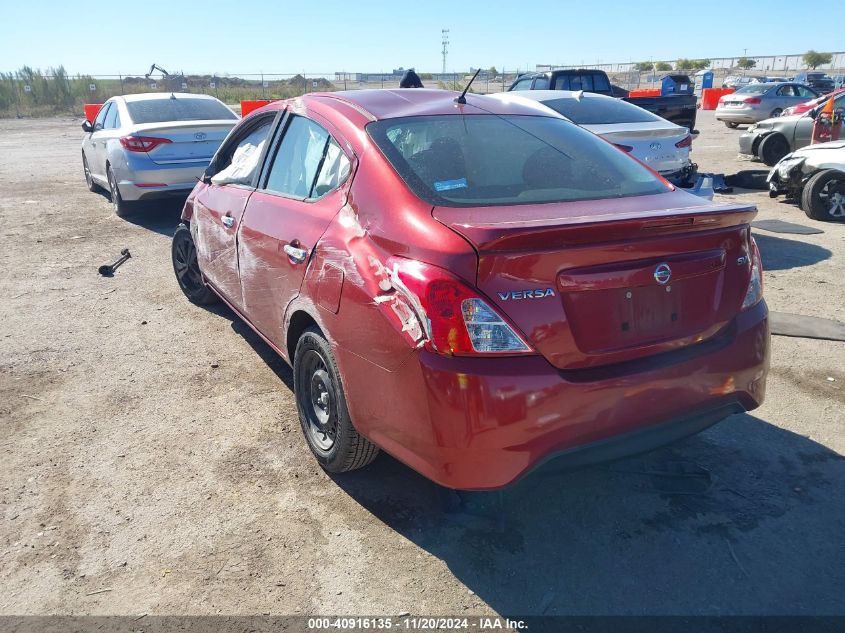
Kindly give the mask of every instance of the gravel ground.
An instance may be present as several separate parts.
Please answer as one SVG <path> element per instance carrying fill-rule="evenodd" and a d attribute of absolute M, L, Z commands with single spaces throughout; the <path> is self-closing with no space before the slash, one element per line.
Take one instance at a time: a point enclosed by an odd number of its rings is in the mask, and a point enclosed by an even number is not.
<path fill-rule="evenodd" d="M 773 363 L 766 404 L 750 414 L 735 416 L 696 437 L 636 459 L 566 475 L 543 469 L 503 493 L 464 495 L 462 512 L 442 513 L 439 490 L 384 454 L 367 471 L 331 478 L 315 465 L 301 437 L 292 398 L 290 369 L 226 309 L 204 310 L 186 302 L 172 277 L 168 240 L 178 219 L 179 205 L 152 207 L 131 221 L 115 218 L 105 197 L 87 192 L 82 174 L 78 120 L 0 120 L 0 322 L 0 452 L 0 614 L 525 614 L 845 614 L 845 459 L 845 343 L 773 337 Z M 765 192 L 737 192 L 731 197 L 759 204 L 761 218 L 778 218 L 823 228 L 824 234 L 803 236 L 756 232 L 766 267 L 765 290 L 771 310 L 845 320 L 845 226 L 814 223 L 792 204 L 770 200 Z M 736 158 L 738 130 L 729 130 L 702 111 L 693 156 L 703 170 L 729 173 L 759 166 Z M 675 480 L 642 474 L 675 462 L 702 469 L 711 482 L 683 495 L 664 492 Z M 97 277 L 96 266 L 113 260 L 125 246 L 134 255 L 111 280 Z"/>

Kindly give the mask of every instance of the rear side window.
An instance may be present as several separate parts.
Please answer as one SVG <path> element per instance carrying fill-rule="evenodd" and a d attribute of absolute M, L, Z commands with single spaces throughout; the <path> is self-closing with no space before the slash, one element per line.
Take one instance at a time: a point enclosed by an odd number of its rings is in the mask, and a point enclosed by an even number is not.
<path fill-rule="evenodd" d="M 545 90 L 549 88 L 549 82 L 548 78 L 544 77 L 538 77 L 535 81 L 533 87 L 534 90 Z"/>
<path fill-rule="evenodd" d="M 292 197 L 304 199 L 317 198 L 334 189 L 345 179 L 349 172 L 349 161 L 338 145 L 324 128 L 312 120 L 299 116 L 292 116 L 269 171 L 265 189 Z"/>
<path fill-rule="evenodd" d="M 667 187 L 649 170 L 605 141 L 567 121 L 551 117 L 478 115 L 470 116 L 449 115 L 412 117 L 373 122 L 365 128 L 407 185 L 423 200 L 439 206 L 482 206 L 560 202 L 654 194 L 667 191 Z"/>
<path fill-rule="evenodd" d="M 133 123 L 138 124 L 178 121 L 203 120 L 230 120 L 237 119 L 236 115 L 220 102 L 213 99 L 207 99 L 175 97 L 157 99 L 149 99 L 127 102 L 127 108 Z"/>
<path fill-rule="evenodd" d="M 516 82 L 511 90 L 527 90 L 531 89 L 532 79 L 528 78 L 526 79 L 522 79 Z"/>
<path fill-rule="evenodd" d="M 585 97 L 580 100 L 573 98 L 554 99 L 541 102 L 545 105 L 580 125 L 624 123 L 640 123 L 658 121 L 662 121 L 661 118 L 645 110 L 627 102 L 613 98 Z"/>

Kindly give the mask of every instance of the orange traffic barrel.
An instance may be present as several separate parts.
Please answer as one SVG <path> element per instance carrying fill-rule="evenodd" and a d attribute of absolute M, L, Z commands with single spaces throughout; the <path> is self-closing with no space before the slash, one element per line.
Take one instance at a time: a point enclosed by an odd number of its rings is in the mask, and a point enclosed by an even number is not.
<path fill-rule="evenodd" d="M 701 97 L 701 110 L 715 110 L 718 105 L 719 99 L 723 96 L 735 92 L 735 88 L 707 88 L 702 90 Z"/>

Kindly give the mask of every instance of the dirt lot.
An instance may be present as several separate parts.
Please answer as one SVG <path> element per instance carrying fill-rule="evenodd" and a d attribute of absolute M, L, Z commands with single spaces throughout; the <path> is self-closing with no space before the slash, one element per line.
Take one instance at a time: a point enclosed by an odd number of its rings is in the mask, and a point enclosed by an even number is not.
<path fill-rule="evenodd" d="M 178 220 L 179 206 L 152 208 L 130 222 L 114 217 L 106 198 L 86 191 L 80 161 L 81 131 L 76 120 L 0 120 L 0 322 L 0 460 L 0 614 L 534 614 L 843 614 L 845 589 L 845 343 L 775 337 L 767 401 L 761 409 L 731 418 L 702 434 L 644 457 L 566 475 L 545 468 L 504 493 L 465 495 L 463 512 L 443 513 L 436 487 L 384 454 L 366 471 L 330 478 L 315 465 L 301 437 L 294 408 L 290 371 L 250 330 L 222 308 L 209 312 L 186 302 L 173 279 L 169 258 L 170 236 Z M 760 205 L 760 218 L 780 218 L 822 228 L 825 234 L 802 236 L 756 232 L 766 267 L 766 296 L 772 310 L 845 320 L 845 225 L 814 224 L 797 208 L 753 191 L 734 196 Z M 730 173 L 755 166 L 736 158 L 738 130 L 729 130 L 702 112 L 693 156 L 704 170 Z M 705 469 L 711 481 L 692 494 L 666 494 L 678 480 L 643 475 L 675 461 Z M 134 255 L 111 280 L 97 277 L 96 266 L 112 260 L 126 246 Z"/>

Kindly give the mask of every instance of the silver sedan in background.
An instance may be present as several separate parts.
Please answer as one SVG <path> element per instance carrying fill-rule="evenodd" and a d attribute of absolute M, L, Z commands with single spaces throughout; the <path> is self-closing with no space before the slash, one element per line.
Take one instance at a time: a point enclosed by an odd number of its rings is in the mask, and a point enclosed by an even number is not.
<path fill-rule="evenodd" d="M 238 120 L 238 116 L 215 97 L 185 93 L 146 93 L 113 97 L 102 106 L 93 122 L 85 121 L 82 125 L 86 135 L 82 143 L 82 160 L 88 189 L 94 191 L 101 187 L 109 190 L 116 215 L 123 216 L 131 212 L 131 202 L 174 196 L 187 196 L 202 174 L 219 146 Z"/>
<path fill-rule="evenodd" d="M 733 93 L 722 96 L 719 101 L 715 114 L 716 119 L 722 121 L 729 127 L 734 128 L 743 123 L 753 123 L 774 117 L 780 116 L 784 109 L 817 97 L 821 94 L 813 89 L 801 84 L 790 82 L 780 83 L 759 83 L 746 86 Z"/>

